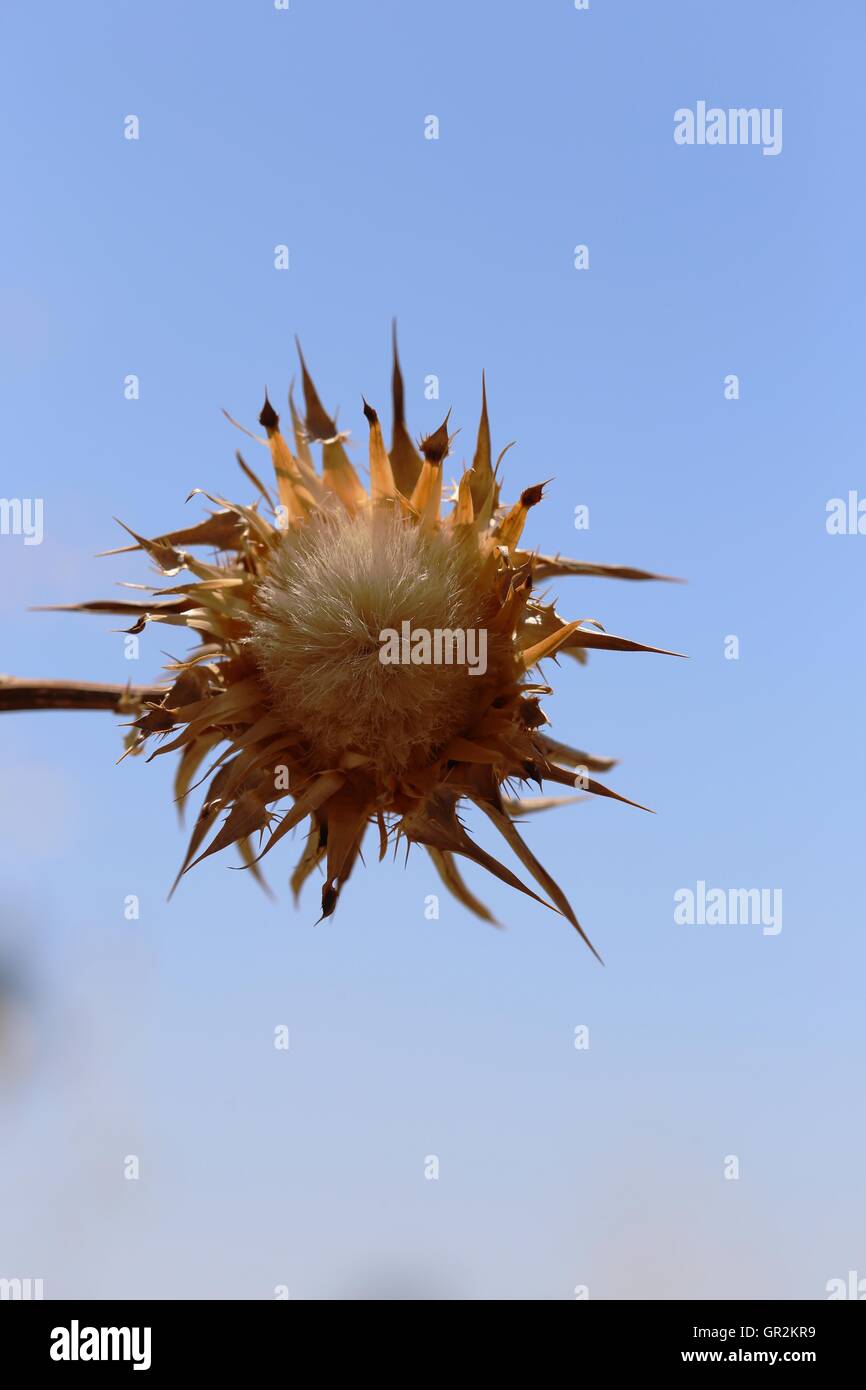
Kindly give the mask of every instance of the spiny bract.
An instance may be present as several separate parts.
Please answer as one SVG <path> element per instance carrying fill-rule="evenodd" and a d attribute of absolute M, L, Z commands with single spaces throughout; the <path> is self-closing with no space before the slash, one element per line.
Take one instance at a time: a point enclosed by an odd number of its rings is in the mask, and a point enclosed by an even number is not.
<path fill-rule="evenodd" d="M 133 634 L 150 622 L 187 627 L 200 641 L 187 659 L 168 663 L 171 685 L 146 688 L 0 681 L 0 708 L 99 707 L 134 714 L 126 752 L 137 753 L 156 740 L 152 755 L 179 754 L 174 790 L 180 808 L 198 782 L 210 780 L 180 873 L 233 845 L 258 879 L 258 861 L 308 817 L 311 827 L 290 883 L 296 896 L 312 871 L 323 865 L 322 916 L 330 915 L 359 855 L 367 825 L 377 826 L 381 859 L 391 841 L 423 844 L 444 884 L 471 912 L 494 920 L 464 883 L 455 861 L 461 855 L 540 902 L 546 901 L 470 838 L 457 813 L 464 798 L 483 810 L 549 901 L 587 940 L 564 894 L 519 836 L 514 817 L 566 801 L 567 797 L 517 799 L 502 794 L 508 784 L 553 782 L 626 801 L 588 775 L 614 764 L 546 737 L 540 700 L 551 688 L 530 674 L 561 650 L 584 662 L 586 649 L 661 651 L 607 633 L 591 620 L 565 621 L 535 593 L 536 582 L 575 573 L 637 579 L 664 578 L 639 570 L 559 559 L 520 548 L 527 513 L 541 500 L 544 483 L 527 489 L 511 507 L 500 506 L 499 462 L 493 463 L 484 384 L 474 461 L 454 486 L 443 490 L 443 463 L 449 451 L 448 419 L 416 448 L 407 430 L 395 337 L 392 444 L 388 452 L 376 412 L 364 402 L 369 429 L 369 490 L 348 459 L 342 436 L 324 409 L 301 356 L 306 421 L 301 421 L 289 393 L 294 453 L 267 398 L 260 416 L 276 477 L 275 497 L 238 453 L 238 461 L 258 497 L 250 506 L 203 494 L 218 508 L 199 524 L 149 540 L 130 533 L 165 577 L 185 576 L 146 600 L 75 604 L 75 611 L 134 615 Z M 381 635 L 409 623 L 412 630 L 484 633 L 485 668 L 426 660 L 383 664 Z M 206 564 L 187 547 L 208 547 L 215 554 Z M 322 446 L 322 470 L 315 467 L 310 445 Z"/>

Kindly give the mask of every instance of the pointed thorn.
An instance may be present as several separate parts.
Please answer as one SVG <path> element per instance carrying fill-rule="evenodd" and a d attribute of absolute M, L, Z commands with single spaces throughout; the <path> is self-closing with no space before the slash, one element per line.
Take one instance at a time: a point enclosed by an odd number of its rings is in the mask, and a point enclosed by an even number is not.
<path fill-rule="evenodd" d="M 543 490 L 549 480 L 547 482 L 536 485 L 526 489 L 520 494 L 520 504 L 524 507 L 529 508 L 538 504 L 543 498 Z"/>
<path fill-rule="evenodd" d="M 259 422 L 266 430 L 269 436 L 278 430 L 279 426 L 279 417 L 269 400 L 266 387 L 264 404 L 259 417 Z"/>
<path fill-rule="evenodd" d="M 392 394 L 394 421 L 395 425 L 404 423 L 404 387 L 398 352 L 396 318 L 392 320 L 392 347 L 393 353 Z"/>
<path fill-rule="evenodd" d="M 332 885 L 327 883 L 323 885 L 321 901 L 322 910 L 321 915 L 316 924 L 328 917 L 332 915 L 335 909 L 339 893 L 339 889 Z"/>
<path fill-rule="evenodd" d="M 302 371 L 302 383 L 305 403 L 306 427 L 311 438 L 315 440 L 325 440 L 333 438 L 337 432 L 335 421 L 325 411 L 307 368 L 299 340 L 296 335 L 295 339 Z"/>
<path fill-rule="evenodd" d="M 425 459 L 435 465 L 441 464 L 448 453 L 450 444 L 447 427 L 451 411 L 450 408 L 444 421 L 436 431 L 422 440 L 419 447 Z"/>

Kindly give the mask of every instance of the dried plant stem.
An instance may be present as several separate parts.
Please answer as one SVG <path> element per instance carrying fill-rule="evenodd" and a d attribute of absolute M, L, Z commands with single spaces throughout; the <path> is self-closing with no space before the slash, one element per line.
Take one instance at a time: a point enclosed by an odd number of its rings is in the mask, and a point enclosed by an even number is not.
<path fill-rule="evenodd" d="M 21 679 L 0 675 L 0 712 L 45 709 L 106 710 L 122 713 L 135 712 L 144 701 L 160 701 L 166 692 L 164 688 L 130 686 L 87 682 Z"/>

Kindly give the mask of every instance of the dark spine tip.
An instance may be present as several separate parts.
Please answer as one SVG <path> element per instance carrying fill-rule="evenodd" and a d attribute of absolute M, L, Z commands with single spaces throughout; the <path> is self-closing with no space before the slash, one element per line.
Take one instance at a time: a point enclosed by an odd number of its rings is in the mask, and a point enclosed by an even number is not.
<path fill-rule="evenodd" d="M 378 414 L 367 402 L 362 396 L 364 414 L 371 428 L 378 423 Z"/>
<path fill-rule="evenodd" d="M 420 444 L 420 449 L 425 460 L 435 465 L 441 464 L 448 453 L 449 445 L 449 439 L 447 426 L 451 411 L 449 411 L 444 421 L 436 431 L 422 440 Z"/>
<path fill-rule="evenodd" d="M 259 418 L 259 423 L 265 428 L 269 435 L 279 429 L 279 417 L 270 402 L 266 390 L 264 403 Z"/>
<path fill-rule="evenodd" d="M 520 494 L 520 502 L 522 506 L 529 508 L 538 504 L 543 498 L 543 489 L 546 484 L 541 483 L 526 489 Z"/>

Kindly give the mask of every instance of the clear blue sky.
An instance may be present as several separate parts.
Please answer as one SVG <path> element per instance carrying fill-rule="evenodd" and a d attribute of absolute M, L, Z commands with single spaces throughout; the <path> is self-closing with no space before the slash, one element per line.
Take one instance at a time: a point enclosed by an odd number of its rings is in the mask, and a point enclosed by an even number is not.
<path fill-rule="evenodd" d="M 528 835 L 565 887 L 607 963 L 601 969 L 562 919 L 483 885 L 507 931 L 497 934 L 443 898 L 439 921 L 424 920 L 424 895 L 438 890 L 425 856 L 356 873 L 333 921 L 314 929 L 315 888 L 295 913 L 286 885 L 292 855 L 272 864 L 276 906 L 222 858 L 207 861 L 165 902 L 183 845 L 171 803 L 169 761 L 116 763 L 121 737 L 109 715 L 29 715 L 0 720 L 0 949 L 20 973 L 24 1074 L 0 1082 L 4 1125 L 0 1276 L 43 1277 L 47 1294 L 271 1297 L 279 1283 L 301 1298 L 413 1291 L 418 1296 L 569 1298 L 584 1283 L 593 1297 L 823 1297 L 827 1280 L 866 1269 L 864 1181 L 863 536 L 827 536 L 826 501 L 866 487 L 863 404 L 863 6 L 782 1 L 554 4 L 296 0 L 282 13 L 268 1 L 46 3 L 3 12 L 2 135 L 6 208 L 0 232 L 2 496 L 45 498 L 44 544 L 0 536 L 1 669 L 20 675 L 151 680 L 172 634 L 151 628 L 132 667 L 111 619 L 27 613 L 30 605 L 108 596 L 119 579 L 148 580 L 139 560 L 90 558 L 123 540 L 111 517 L 154 535 L 197 513 L 191 487 L 238 494 L 237 436 L 219 408 L 253 425 L 266 383 L 278 406 L 296 369 L 291 338 L 298 332 L 324 398 L 363 445 L 362 393 L 388 416 L 390 316 L 398 316 L 411 426 L 420 434 L 452 405 L 460 455 L 471 450 L 485 368 L 495 446 L 517 439 L 506 466 L 509 491 L 554 476 L 528 537 L 544 549 L 685 575 L 687 587 L 561 580 L 560 609 L 691 658 L 595 653 L 584 670 L 563 662 L 553 702 L 554 735 L 622 759 L 610 782 L 659 814 L 596 800 L 532 822 Z M 704 98 L 710 105 L 783 108 L 783 150 L 675 145 L 673 113 Z M 782 889 L 784 928 L 676 926 L 672 895 L 696 884 Z M 140 922 L 124 921 L 125 895 L 141 897 Z M 277 243 L 290 246 L 289 272 L 272 268 Z M 139 1155 L 139 1182 L 123 1180 L 125 1155 Z M 590 270 L 572 268 L 576 243 L 590 247 Z M 424 400 L 426 375 L 440 376 L 441 401 Z M 575 505 L 590 507 L 590 531 L 574 531 Z M 277 1024 L 291 1029 L 287 1055 L 271 1044 Z M 140 376 L 140 400 L 123 399 L 126 374 Z M 140 140 L 122 138 L 126 115 L 140 117 Z M 723 379 L 740 376 L 740 400 L 724 400 Z M 439 1157 L 439 1181 L 424 1180 L 425 1156 Z M 589 1026 L 590 1050 L 573 1048 L 576 1026 Z M 740 660 L 724 659 L 727 635 L 740 638 Z M 724 1180 L 726 1156 L 738 1156 L 740 1180 Z M 440 119 L 439 141 L 423 139 L 429 114 Z"/>

